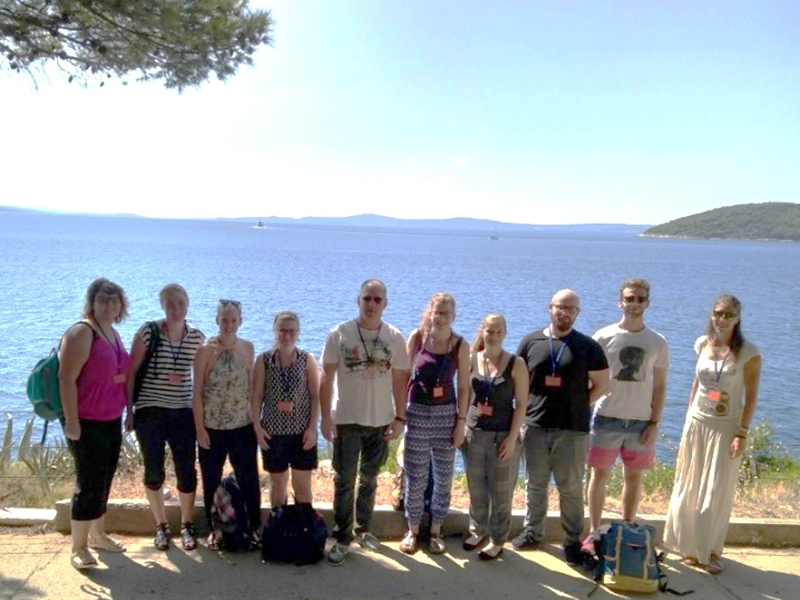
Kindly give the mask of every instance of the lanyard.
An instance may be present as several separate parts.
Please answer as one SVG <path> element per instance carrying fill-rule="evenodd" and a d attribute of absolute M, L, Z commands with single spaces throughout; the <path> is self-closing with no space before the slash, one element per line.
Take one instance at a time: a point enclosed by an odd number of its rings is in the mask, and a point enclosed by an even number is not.
<path fill-rule="evenodd" d="M 485 395 L 485 400 L 487 404 L 489 401 L 489 392 L 494 388 L 495 382 L 500 372 L 498 367 L 494 376 L 489 380 L 488 360 L 486 356 L 485 349 L 483 354 L 484 372 L 484 379 L 483 384 Z M 500 357 L 500 361 L 502 364 L 502 357 L 503 355 L 501 351 Z"/>
<path fill-rule="evenodd" d="M 184 329 L 179 346 L 176 353 L 171 340 L 169 337 L 169 331 L 166 326 L 166 322 L 165 320 L 166 338 L 169 345 L 171 356 L 172 354 L 174 370 L 177 371 L 177 363 L 180 356 L 182 350 L 182 346 L 186 337 L 187 329 L 185 324 Z"/>
<path fill-rule="evenodd" d="M 375 351 L 377 347 L 377 343 L 380 338 L 380 334 L 382 329 L 382 320 L 379 328 L 378 333 L 375 339 L 372 344 L 373 350 L 373 354 L 370 354 L 362 334 L 360 326 L 357 321 L 356 323 L 360 340 L 364 348 L 365 353 L 367 360 L 368 365 L 373 365 L 373 359 Z"/>
<path fill-rule="evenodd" d="M 117 359 L 117 367 L 119 372 L 121 365 L 121 351 L 118 339 L 114 335 L 114 343 L 112 343 L 110 339 L 106 334 L 100 325 L 95 321 L 95 323 L 100 331 L 102 335 L 109 345 L 114 351 Z"/>
<path fill-rule="evenodd" d="M 291 385 L 290 384 L 291 375 L 287 372 L 291 365 L 285 368 L 283 367 L 280 354 L 280 350 L 276 348 L 274 357 L 277 357 L 278 368 L 279 377 L 281 381 L 281 385 L 285 399 L 289 397 Z M 295 357 L 295 362 L 297 359 L 297 354 Z"/>
<path fill-rule="evenodd" d="M 555 353 L 552 335 L 548 328 L 548 339 L 549 349 L 552 367 L 552 373 L 554 376 L 559 366 L 560 360 L 567 344 L 562 341 L 562 344 L 557 354 Z"/>
<path fill-rule="evenodd" d="M 717 358 L 716 347 L 712 347 L 712 354 L 714 370 L 715 373 L 714 378 L 716 389 L 719 389 L 719 383 L 726 364 L 727 360 L 730 355 L 730 353 L 721 360 L 721 364 L 718 370 L 717 364 L 718 360 Z"/>

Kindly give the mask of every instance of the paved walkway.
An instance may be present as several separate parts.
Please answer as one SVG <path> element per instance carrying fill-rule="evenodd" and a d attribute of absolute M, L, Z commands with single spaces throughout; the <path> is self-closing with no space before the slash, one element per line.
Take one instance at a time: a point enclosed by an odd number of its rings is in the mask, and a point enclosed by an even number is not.
<path fill-rule="evenodd" d="M 427 600 L 564 599 L 584 600 L 594 585 L 580 571 L 566 566 L 556 545 L 519 553 L 507 548 L 499 561 L 485 563 L 460 548 L 461 538 L 447 538 L 452 554 L 432 557 L 422 552 L 410 557 L 398 552 L 397 542 L 388 542 L 380 555 L 354 548 L 345 564 L 337 568 L 325 563 L 310 566 L 261 565 L 258 554 L 215 554 L 202 547 L 193 553 L 174 548 L 166 553 L 153 550 L 150 538 L 118 537 L 128 545 L 128 552 L 120 555 L 100 554 L 100 567 L 92 571 L 78 572 L 69 565 L 70 537 L 57 533 L 40 534 L 10 529 L 0 533 L 0 600 L 23 600 L 43 598 L 74 599 L 240 600 L 256 599 L 275 600 L 423 599 Z M 800 600 L 800 548 L 781 549 L 728 548 L 725 555 L 725 572 L 716 578 L 681 565 L 672 558 L 666 562 L 671 585 L 678 590 L 696 590 L 689 598 L 700 600 Z M 603 600 L 622 597 L 602 588 L 593 595 L 591 600 Z"/>

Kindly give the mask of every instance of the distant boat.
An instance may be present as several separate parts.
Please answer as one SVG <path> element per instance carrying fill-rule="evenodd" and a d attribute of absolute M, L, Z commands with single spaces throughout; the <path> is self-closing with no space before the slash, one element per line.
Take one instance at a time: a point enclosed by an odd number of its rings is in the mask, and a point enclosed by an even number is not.
<path fill-rule="evenodd" d="M 253 227 L 258 228 L 265 228 L 263 221 L 259 220 L 255 226 Z"/>
<path fill-rule="evenodd" d="M 490 240 L 493 241 L 497 241 L 500 239 L 498 233 L 499 232 L 495 229 L 494 233 L 490 236 Z"/>

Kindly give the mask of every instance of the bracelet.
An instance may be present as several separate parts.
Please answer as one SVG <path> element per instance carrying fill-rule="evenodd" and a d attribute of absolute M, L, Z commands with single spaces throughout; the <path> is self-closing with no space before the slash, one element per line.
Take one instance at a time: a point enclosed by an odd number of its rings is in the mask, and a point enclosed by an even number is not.
<path fill-rule="evenodd" d="M 466 419 L 466 417 L 464 416 L 458 416 L 457 419 L 457 421 L 465 421 Z"/>
<path fill-rule="evenodd" d="M 407 419 L 403 417 L 396 416 L 394 420 L 400 422 L 404 424 L 407 422 Z"/>
<path fill-rule="evenodd" d="M 746 429 L 746 430 L 750 428 L 748 427 L 750 426 L 740 425 L 740 429 Z"/>
<path fill-rule="evenodd" d="M 747 435 L 739 434 L 738 434 L 734 437 L 743 439 L 745 440 L 747 439 Z"/>
<path fill-rule="evenodd" d="M 650 420 L 649 423 L 649 425 L 654 426 L 658 426 L 659 422 L 660 421 L 654 420 Z"/>

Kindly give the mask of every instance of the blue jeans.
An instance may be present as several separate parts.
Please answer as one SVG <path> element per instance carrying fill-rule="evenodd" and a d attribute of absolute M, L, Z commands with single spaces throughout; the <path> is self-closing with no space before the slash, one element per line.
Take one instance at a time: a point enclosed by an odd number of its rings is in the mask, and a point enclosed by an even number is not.
<path fill-rule="evenodd" d="M 558 490 L 562 526 L 564 530 L 564 545 L 580 543 L 584 520 L 583 481 L 589 441 L 588 433 L 565 430 L 545 429 L 537 427 L 524 427 L 523 434 L 524 460 L 527 474 L 525 530 L 533 533 L 534 540 L 540 541 L 544 539 L 545 532 L 544 528 L 548 505 L 548 486 L 552 473 Z"/>
<path fill-rule="evenodd" d="M 374 505 L 378 473 L 387 456 L 387 443 L 383 437 L 385 427 L 370 427 L 353 424 L 337 425 L 337 435 L 333 441 L 333 456 L 332 465 L 335 472 L 334 511 L 335 525 L 333 534 L 338 543 L 349 544 L 353 538 L 354 503 L 355 507 L 356 533 L 368 532 Z M 357 498 L 355 492 L 355 484 L 357 475 L 359 483 Z"/>
<path fill-rule="evenodd" d="M 497 455 L 500 445 L 508 435 L 508 431 L 486 431 L 477 429 L 469 431 L 463 453 L 470 495 L 470 533 L 482 537 L 488 534 L 494 543 L 501 544 L 507 540 L 511 524 L 513 492 L 518 478 L 520 448 L 518 444 L 514 456 L 508 460 L 501 460 Z"/>

